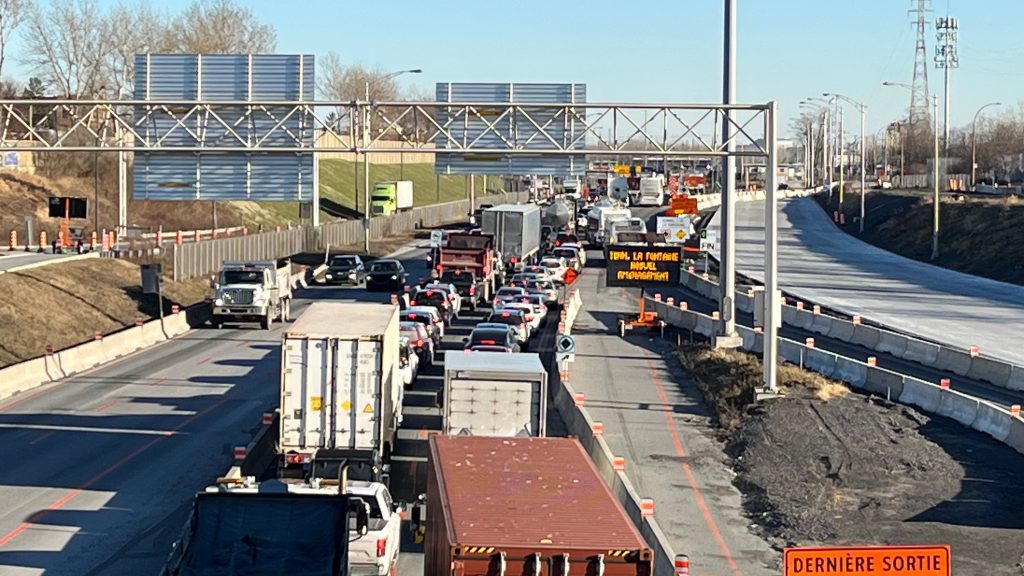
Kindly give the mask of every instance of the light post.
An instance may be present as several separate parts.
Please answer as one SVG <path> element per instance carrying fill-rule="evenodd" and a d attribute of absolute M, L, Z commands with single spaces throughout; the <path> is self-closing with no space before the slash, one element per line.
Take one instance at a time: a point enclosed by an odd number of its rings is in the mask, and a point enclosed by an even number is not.
<path fill-rule="evenodd" d="M 363 119 L 362 139 L 363 143 L 364 202 L 364 216 L 363 220 L 364 226 L 364 250 L 368 255 L 370 251 L 370 198 L 369 181 L 370 183 L 368 150 L 369 144 L 369 126 L 370 114 L 368 104 L 370 100 L 370 82 L 368 78 L 365 82 L 365 100 L 367 104 L 364 108 Z M 382 80 L 389 80 L 404 74 L 418 74 L 423 71 L 420 69 L 408 69 L 389 73 L 383 76 Z"/>
<path fill-rule="evenodd" d="M 866 185 L 866 159 L 865 155 L 866 127 L 866 112 L 867 106 L 843 95 L 831 93 L 822 94 L 827 97 L 831 96 L 846 101 L 859 109 L 860 115 L 860 145 L 861 167 L 861 186 L 859 231 L 863 234 L 864 228 Z M 842 196 L 842 190 L 839 195 Z M 841 209 L 843 204 L 840 204 Z"/>
<path fill-rule="evenodd" d="M 938 100 L 937 95 L 933 95 L 933 112 L 934 124 L 933 128 L 934 140 L 933 172 L 934 192 L 932 250 L 931 259 L 934 260 L 938 258 L 939 254 L 940 201 L 939 195 L 940 187 L 939 178 L 940 174 L 939 165 L 939 142 L 938 119 Z"/>
<path fill-rule="evenodd" d="M 972 156 L 971 181 L 972 189 L 976 187 L 976 169 L 977 165 L 976 160 L 976 123 L 982 111 L 989 107 L 996 106 L 1000 106 L 1001 102 L 991 102 L 980 107 L 977 111 L 972 121 Z"/>

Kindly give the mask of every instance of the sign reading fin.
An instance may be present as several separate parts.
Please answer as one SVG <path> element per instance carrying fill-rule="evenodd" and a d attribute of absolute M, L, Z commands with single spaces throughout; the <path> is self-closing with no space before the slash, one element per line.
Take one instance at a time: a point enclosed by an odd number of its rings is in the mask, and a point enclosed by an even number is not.
<path fill-rule="evenodd" d="M 788 548 L 784 549 L 784 576 L 951 576 L 951 551 L 948 545 L 934 546 L 907 546 Z"/>

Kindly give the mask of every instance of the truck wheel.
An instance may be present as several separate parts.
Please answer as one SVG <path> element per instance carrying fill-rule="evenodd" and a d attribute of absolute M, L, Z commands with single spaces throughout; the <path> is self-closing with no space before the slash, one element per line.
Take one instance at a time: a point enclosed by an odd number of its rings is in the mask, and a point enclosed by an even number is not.
<path fill-rule="evenodd" d="M 210 321 L 211 326 L 215 329 L 219 329 L 223 328 L 223 322 L 218 318 L 214 317 L 210 319 Z"/>
<path fill-rule="evenodd" d="M 283 309 L 282 314 L 282 322 L 290 322 L 290 299 L 285 299 L 282 306 Z"/>
<path fill-rule="evenodd" d="M 260 321 L 260 325 L 263 330 L 269 330 L 272 324 L 272 320 L 269 310 L 267 315 L 263 316 Z"/>

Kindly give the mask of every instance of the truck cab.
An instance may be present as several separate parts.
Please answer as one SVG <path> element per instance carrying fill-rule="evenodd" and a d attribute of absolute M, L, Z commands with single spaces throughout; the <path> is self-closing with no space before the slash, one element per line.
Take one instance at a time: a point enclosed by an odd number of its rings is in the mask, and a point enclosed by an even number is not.
<path fill-rule="evenodd" d="M 288 321 L 290 313 L 291 288 L 290 279 L 290 264 L 278 268 L 276 261 L 225 261 L 222 265 L 215 288 L 211 322 L 217 328 L 228 322 L 258 322 L 263 329 L 269 329 L 274 320 Z"/>
<path fill-rule="evenodd" d="M 400 211 L 411 209 L 413 205 L 413 190 L 411 181 L 393 181 L 389 182 L 380 182 L 375 185 L 371 193 L 370 212 L 372 216 L 388 216 Z"/>

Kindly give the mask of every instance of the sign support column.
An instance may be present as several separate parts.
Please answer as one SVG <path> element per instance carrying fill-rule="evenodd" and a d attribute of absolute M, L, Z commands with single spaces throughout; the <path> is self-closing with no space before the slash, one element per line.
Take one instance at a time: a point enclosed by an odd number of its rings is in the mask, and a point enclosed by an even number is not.
<path fill-rule="evenodd" d="M 770 102 L 766 117 L 765 141 L 767 148 L 765 219 L 765 269 L 764 274 L 766 290 L 763 335 L 763 393 L 773 393 L 777 392 L 777 332 L 780 319 L 776 316 L 781 310 L 777 276 L 777 187 L 776 178 L 778 165 L 777 150 L 776 120 L 777 106 L 776 102 Z"/>

